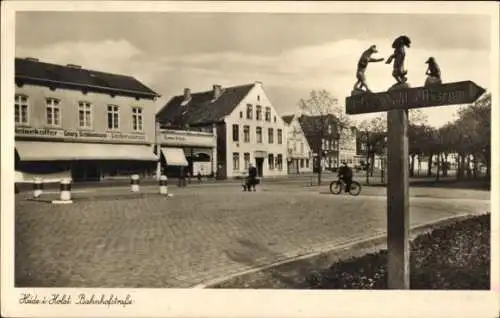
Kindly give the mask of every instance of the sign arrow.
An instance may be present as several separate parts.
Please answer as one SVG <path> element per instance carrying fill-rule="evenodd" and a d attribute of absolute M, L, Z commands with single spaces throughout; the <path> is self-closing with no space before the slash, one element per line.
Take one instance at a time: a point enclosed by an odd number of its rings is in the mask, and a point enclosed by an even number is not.
<path fill-rule="evenodd" d="M 451 83 L 434 85 L 425 87 L 421 87 L 393 90 L 387 92 L 373 93 L 362 93 L 358 95 L 354 95 L 346 98 L 346 114 L 358 114 L 388 111 L 398 109 L 406 109 L 465 104 L 474 103 L 486 90 L 470 80 Z"/>

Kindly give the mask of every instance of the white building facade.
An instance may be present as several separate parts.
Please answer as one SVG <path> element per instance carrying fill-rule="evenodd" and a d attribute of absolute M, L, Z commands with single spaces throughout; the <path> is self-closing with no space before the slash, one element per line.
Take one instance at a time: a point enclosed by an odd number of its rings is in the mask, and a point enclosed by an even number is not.
<path fill-rule="evenodd" d="M 226 160 L 227 166 L 226 176 L 230 178 L 247 176 L 250 163 L 257 168 L 259 177 L 273 177 L 287 175 L 287 169 L 286 165 L 287 155 L 287 143 L 286 124 L 271 103 L 260 82 L 256 82 L 253 87 L 224 120 L 226 128 Z"/>
<path fill-rule="evenodd" d="M 298 119 L 296 115 L 290 115 L 282 117 L 288 127 L 286 127 L 287 133 L 287 170 L 288 174 L 292 174 L 309 173 L 313 171 L 313 153 Z"/>

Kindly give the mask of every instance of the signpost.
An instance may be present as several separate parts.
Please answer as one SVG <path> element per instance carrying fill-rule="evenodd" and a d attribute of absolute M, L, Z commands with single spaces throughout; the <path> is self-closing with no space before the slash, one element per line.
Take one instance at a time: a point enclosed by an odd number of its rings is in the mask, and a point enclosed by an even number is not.
<path fill-rule="evenodd" d="M 386 92 L 374 93 L 362 93 L 346 98 L 346 114 L 357 114 L 379 112 L 401 109 L 406 109 L 453 105 L 472 103 L 484 93 L 484 89 L 471 81 L 457 82 L 432 86 L 390 90 Z"/>
<path fill-rule="evenodd" d="M 388 289 L 410 289 L 409 246 L 409 193 L 408 148 L 408 110 L 414 108 L 464 104 L 472 103 L 484 93 L 484 89 L 471 81 L 466 81 L 444 84 L 435 84 L 424 87 L 410 88 L 404 80 L 392 87 L 386 92 L 375 93 L 367 92 L 358 92 L 346 98 L 346 114 L 357 114 L 387 111 L 388 136 L 387 175 L 387 235 L 388 257 L 387 265 L 388 273 Z"/>

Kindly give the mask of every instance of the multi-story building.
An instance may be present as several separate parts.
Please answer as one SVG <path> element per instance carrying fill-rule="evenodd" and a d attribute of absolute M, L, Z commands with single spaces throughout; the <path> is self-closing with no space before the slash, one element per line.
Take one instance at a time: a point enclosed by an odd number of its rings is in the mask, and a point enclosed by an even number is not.
<path fill-rule="evenodd" d="M 186 88 L 183 95 L 174 96 L 157 114 L 157 121 L 165 128 L 185 128 L 209 131 L 215 128 L 217 135 L 217 164 L 216 177 L 221 178 L 241 177 L 246 175 L 250 164 L 256 166 L 260 177 L 287 175 L 284 163 L 286 159 L 286 143 L 285 124 L 272 105 L 264 90 L 261 81 L 250 84 L 223 88 L 219 85 L 214 85 L 212 90 L 201 92 L 192 93 L 190 89 Z"/>
<path fill-rule="evenodd" d="M 339 163 L 339 143 L 338 120 L 334 115 L 310 116 L 302 114 L 298 119 L 306 138 L 313 153 L 313 170 L 316 171 L 321 167 L 321 169 L 333 169 L 338 167 Z M 320 156 L 321 158 L 321 162 L 319 162 Z"/>
<path fill-rule="evenodd" d="M 29 179 L 33 176 L 48 176 L 55 174 L 70 177 L 74 180 L 100 180 L 110 178 L 129 177 L 132 173 L 144 176 L 154 175 L 157 158 L 153 151 L 155 139 L 155 101 L 159 95 L 132 77 L 89 70 L 77 65 L 60 65 L 45 63 L 33 58 L 15 58 L 15 151 L 17 176 L 22 179 Z"/>
<path fill-rule="evenodd" d="M 287 126 L 287 170 L 289 174 L 295 174 L 312 172 L 313 164 L 313 153 L 299 121 L 297 115 L 287 115 L 282 117 Z"/>
<path fill-rule="evenodd" d="M 158 129 L 157 142 L 161 150 L 161 169 L 163 173 L 170 177 L 178 176 L 180 172 L 180 167 L 185 167 L 191 176 L 197 176 L 199 172 L 202 177 L 214 176 L 217 168 L 217 136 L 215 126 L 211 132 L 198 130 L 186 130 Z"/>
<path fill-rule="evenodd" d="M 314 159 L 314 171 L 319 167 L 318 154 L 321 150 L 322 156 L 321 165 L 322 169 L 333 170 L 337 169 L 342 161 L 352 165 L 358 163 L 357 149 L 358 134 L 356 127 L 342 127 L 339 123 L 337 118 L 333 115 L 329 114 L 330 115 L 314 116 L 301 115 L 298 119 L 307 140 L 313 153 Z"/>

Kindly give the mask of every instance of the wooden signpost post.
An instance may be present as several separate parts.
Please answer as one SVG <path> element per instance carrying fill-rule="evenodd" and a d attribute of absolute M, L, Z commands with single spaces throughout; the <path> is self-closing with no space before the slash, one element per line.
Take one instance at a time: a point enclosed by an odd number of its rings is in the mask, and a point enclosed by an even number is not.
<path fill-rule="evenodd" d="M 473 103 L 486 91 L 471 81 L 467 81 L 444 84 L 437 84 L 421 87 L 410 88 L 406 81 L 399 82 L 386 92 L 374 93 L 357 91 L 351 96 L 346 98 L 346 114 L 360 114 L 386 111 L 388 128 L 387 185 L 387 207 L 388 285 L 388 289 L 410 289 L 409 250 L 409 205 L 408 132 L 408 110 L 414 108 L 466 104 Z"/>

